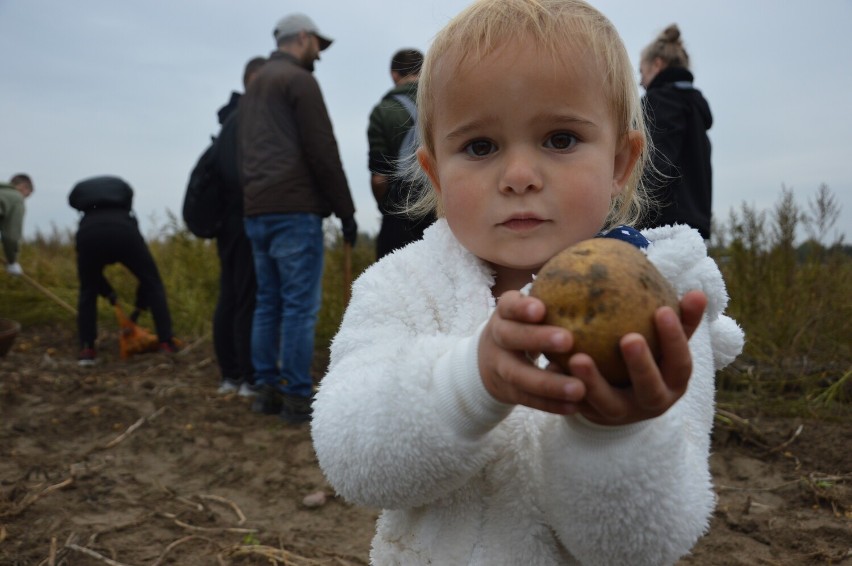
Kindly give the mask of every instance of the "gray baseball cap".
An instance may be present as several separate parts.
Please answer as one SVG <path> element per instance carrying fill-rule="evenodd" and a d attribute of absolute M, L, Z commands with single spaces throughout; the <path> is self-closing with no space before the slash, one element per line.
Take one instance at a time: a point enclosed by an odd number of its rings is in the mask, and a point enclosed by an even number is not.
<path fill-rule="evenodd" d="M 282 38 L 295 35 L 303 31 L 313 34 L 319 39 L 320 45 L 320 50 L 324 50 L 330 46 L 333 40 L 321 34 L 317 26 L 308 16 L 299 13 L 295 13 L 284 17 L 278 22 L 273 32 L 274 36 L 277 42 Z"/>

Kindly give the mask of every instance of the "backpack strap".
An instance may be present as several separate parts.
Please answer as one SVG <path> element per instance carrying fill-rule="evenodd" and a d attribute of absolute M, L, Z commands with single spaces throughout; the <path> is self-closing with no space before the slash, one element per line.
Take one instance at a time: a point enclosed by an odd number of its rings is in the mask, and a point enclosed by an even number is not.
<path fill-rule="evenodd" d="M 411 124 L 401 142 L 397 156 L 396 169 L 397 173 L 401 175 L 416 158 L 415 154 L 417 147 L 417 109 L 415 104 L 411 98 L 403 94 L 396 94 L 392 97 L 403 106 L 410 116 L 411 120 Z"/>
<path fill-rule="evenodd" d="M 417 123 L 417 118 L 418 114 L 416 106 L 414 102 L 409 96 L 402 94 L 394 94 L 392 97 L 404 107 L 409 114 L 412 120 L 415 127 Z"/>

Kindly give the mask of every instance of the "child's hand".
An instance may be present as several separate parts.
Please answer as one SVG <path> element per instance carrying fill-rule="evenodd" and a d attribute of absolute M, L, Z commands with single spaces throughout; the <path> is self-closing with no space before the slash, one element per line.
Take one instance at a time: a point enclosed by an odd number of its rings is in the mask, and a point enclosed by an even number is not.
<path fill-rule="evenodd" d="M 586 392 L 583 382 L 554 368 L 543 370 L 531 362 L 542 352 L 569 352 L 573 346 L 572 334 L 563 328 L 541 324 L 545 314 L 544 304 L 538 299 L 525 296 L 516 291 L 509 291 L 500 296 L 496 310 L 488 322 L 480 338 L 478 353 L 479 368 L 485 388 L 496 400 L 509 404 L 519 404 L 557 414 L 571 414 L 577 411 L 577 404 L 584 396 Z"/>
<path fill-rule="evenodd" d="M 579 409 L 580 413 L 593 422 L 608 425 L 620 425 L 632 423 L 662 415 L 685 393 L 692 370 L 692 360 L 687 341 L 701 321 L 707 302 L 705 294 L 699 291 L 690 291 L 681 300 L 681 317 L 680 321 L 672 308 L 662 307 L 656 311 L 656 326 L 661 346 L 661 359 L 658 367 L 643 337 L 638 334 L 628 334 L 621 339 L 620 345 L 630 373 L 632 386 L 624 389 L 612 387 L 598 372 L 592 359 L 586 354 L 577 354 L 569 360 L 570 373 L 585 383 L 586 395 Z"/>

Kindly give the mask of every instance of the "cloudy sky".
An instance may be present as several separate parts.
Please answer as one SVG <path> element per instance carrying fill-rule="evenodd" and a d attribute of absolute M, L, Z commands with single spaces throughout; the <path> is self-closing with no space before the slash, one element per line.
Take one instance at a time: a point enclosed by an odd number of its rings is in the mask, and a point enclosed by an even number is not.
<path fill-rule="evenodd" d="M 188 172 L 218 126 L 215 112 L 241 84 L 242 67 L 252 56 L 268 54 L 274 47 L 271 31 L 279 18 L 292 11 L 306 12 L 335 43 L 317 64 L 316 74 L 325 95 L 363 231 L 375 233 L 380 219 L 371 195 L 366 164 L 366 127 L 369 110 L 390 86 L 389 57 L 399 47 L 416 47 L 425 51 L 437 30 L 469 3 L 465 0 L 292 0 L 288 2 L 257 0 L 0 0 L 0 180 L 22 170 L 33 176 L 37 191 L 28 201 L 25 236 L 76 228 L 77 215 L 67 204 L 67 195 L 75 182 L 94 175 L 111 174 L 122 176 L 136 189 L 135 208 L 146 236 L 165 223 L 168 211 L 179 215 Z M 774 0 L 645 0 L 639 3 L 622 0 L 598 0 L 594 2 L 618 27 L 637 68 L 639 51 L 668 23 L 679 23 L 691 57 L 697 86 L 706 94 L 713 112 L 714 215 L 723 221 L 744 202 L 759 209 L 772 209 L 785 185 L 793 190 L 797 202 L 805 208 L 822 182 L 829 186 L 843 209 L 836 229 L 852 236 L 852 35 L 852 0 L 833 0 L 778 2 Z"/>

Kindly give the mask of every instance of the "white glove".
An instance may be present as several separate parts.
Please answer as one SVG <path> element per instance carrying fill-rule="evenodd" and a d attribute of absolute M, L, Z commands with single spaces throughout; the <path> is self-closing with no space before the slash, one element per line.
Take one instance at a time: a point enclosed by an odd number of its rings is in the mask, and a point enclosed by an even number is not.
<path fill-rule="evenodd" d="M 23 275 L 23 271 L 19 263 L 18 262 L 7 264 L 6 269 L 7 273 L 17 276 Z"/>

